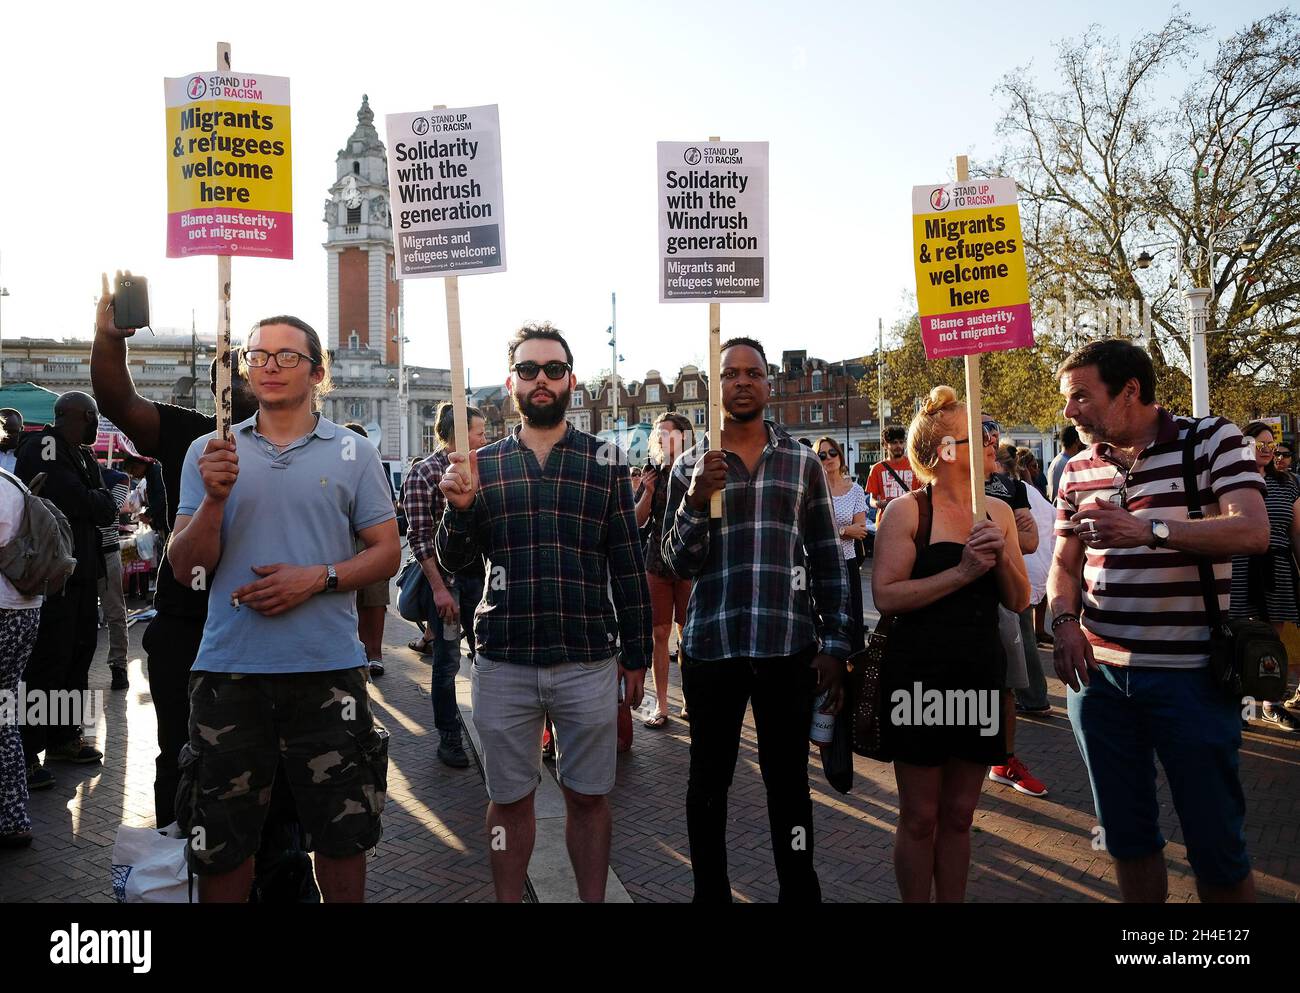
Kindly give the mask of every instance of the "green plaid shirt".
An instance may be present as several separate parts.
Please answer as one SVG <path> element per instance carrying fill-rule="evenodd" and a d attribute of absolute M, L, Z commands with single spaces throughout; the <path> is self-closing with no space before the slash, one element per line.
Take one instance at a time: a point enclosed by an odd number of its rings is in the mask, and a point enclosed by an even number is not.
<path fill-rule="evenodd" d="M 833 516 L 831 495 L 816 454 L 771 422 L 766 422 L 769 438 L 752 478 L 740 456 L 727 451 L 728 472 L 721 521 L 710 521 L 708 511 L 695 512 L 684 499 L 695 463 L 709 449 L 707 436 L 677 459 L 671 476 L 662 550 L 665 563 L 681 578 L 695 578 L 683 634 L 683 650 L 691 659 L 758 658 L 790 656 L 818 643 L 822 652 L 844 660 L 850 653 L 847 574 Z"/>
<path fill-rule="evenodd" d="M 463 511 L 448 505 L 437 530 L 436 548 L 441 567 L 452 572 L 462 569 L 481 553 L 487 557 L 486 590 L 473 620 L 477 649 L 487 656 L 512 663 L 538 665 L 600 661 L 621 650 L 624 668 L 647 668 L 652 658 L 652 632 L 649 593 L 633 502 L 629 470 L 623 458 L 610 458 L 606 444 L 570 424 L 563 438 L 554 445 L 544 471 L 533 452 L 519 441 L 519 430 L 477 452 L 479 486 L 474 505 Z"/>

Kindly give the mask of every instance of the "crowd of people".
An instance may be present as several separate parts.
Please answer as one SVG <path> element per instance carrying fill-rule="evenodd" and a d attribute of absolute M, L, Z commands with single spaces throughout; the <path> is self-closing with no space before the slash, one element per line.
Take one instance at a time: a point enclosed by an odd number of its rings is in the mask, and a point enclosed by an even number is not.
<path fill-rule="evenodd" d="M 380 676 L 389 582 L 402 565 L 396 508 L 403 510 L 410 556 L 399 585 L 422 629 L 408 647 L 429 658 L 437 759 L 455 769 L 469 766 L 455 691 L 464 637 L 488 806 L 489 859 L 498 900 L 521 901 L 533 847 L 541 749 L 549 739 L 568 820 L 566 838 L 581 899 L 603 900 L 609 864 L 620 717 L 653 692 L 646 728 L 687 721 L 691 748 L 684 802 L 696 902 L 729 902 L 727 807 L 747 708 L 753 711 L 780 901 L 820 901 L 809 776 L 810 722 L 849 703 L 846 665 L 867 649 L 862 569 L 869 555 L 872 602 L 892 623 L 884 653 L 885 699 L 902 702 L 885 729 L 900 801 L 893 864 L 903 901 L 962 901 L 969 873 L 972 821 L 987 779 L 1037 798 L 1049 792 L 1016 751 L 1016 720 L 1052 714 L 1039 647 L 1050 649 L 1124 899 L 1162 900 L 1166 883 L 1155 791 L 1155 758 L 1164 766 L 1203 900 L 1253 898 L 1238 761 L 1241 707 L 1208 685 L 1207 616 L 1198 593 L 1197 558 L 1210 559 L 1225 613 L 1297 622 L 1295 551 L 1300 548 L 1300 483 L 1268 426 L 1175 416 L 1157 403 L 1150 357 L 1124 340 L 1092 342 L 1060 366 L 1066 428 L 1062 453 L 1045 469 L 1031 451 L 1006 444 L 992 415 L 971 436 L 965 406 L 947 385 L 932 389 L 908 427 L 885 431 L 886 456 L 859 486 L 834 438 L 797 439 L 763 415 L 772 392 L 763 344 L 734 337 L 721 348 L 721 447 L 671 411 L 652 425 L 649 462 L 637 472 L 565 417 L 576 378 L 569 342 L 550 324 L 526 324 L 509 339 L 507 382 L 522 424 L 489 446 L 479 410 L 467 409 L 468 450 L 458 451 L 452 405 L 437 411 L 437 449 L 407 468 L 397 504 L 374 446 L 318 411 L 329 384 L 329 358 L 313 328 L 288 314 L 260 320 L 239 352 L 229 439 L 215 436 L 215 418 L 139 396 L 105 282 L 92 358 L 94 395 L 62 395 L 54 422 L 20 446 L 0 493 L 0 545 L 18 528 L 25 484 L 40 488 L 70 523 L 78 569 L 61 591 L 26 598 L 0 575 L 0 688 L 85 689 L 96 640 L 96 603 L 115 583 L 109 532 L 123 503 L 88 451 L 101 412 L 133 441 L 142 475 L 155 461 L 167 500 L 158 527 L 170 536 L 144 645 L 158 732 L 156 824 L 177 822 L 187 836 L 202 901 L 246 901 L 286 853 L 314 852 L 318 892 L 328 902 L 363 899 L 367 852 L 379 842 L 387 782 L 388 732 L 371 716 L 367 682 Z M 44 762 L 102 760 L 80 726 L 0 728 L 0 838 L 30 840 L 25 791 L 49 781 Z M 982 701 L 966 718 L 912 719 L 932 693 Z M 1190 445 L 1205 518 L 1189 514 L 1176 469 Z M 1262 716 L 1283 730 L 1296 730 L 1297 697 L 1264 702 Z M 673 716 L 668 691 L 675 642 L 684 707 Z M 987 515 L 971 523 L 971 479 L 984 479 Z M 125 639 L 110 635 L 109 665 L 124 665 Z"/>

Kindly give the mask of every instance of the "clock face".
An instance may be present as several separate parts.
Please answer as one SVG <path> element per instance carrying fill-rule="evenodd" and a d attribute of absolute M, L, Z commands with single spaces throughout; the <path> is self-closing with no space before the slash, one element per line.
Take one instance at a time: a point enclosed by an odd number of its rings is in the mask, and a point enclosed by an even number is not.
<path fill-rule="evenodd" d="M 360 206 L 361 199 L 356 180 L 354 176 L 349 175 L 345 180 L 341 190 L 341 196 L 349 208 L 354 208 Z"/>

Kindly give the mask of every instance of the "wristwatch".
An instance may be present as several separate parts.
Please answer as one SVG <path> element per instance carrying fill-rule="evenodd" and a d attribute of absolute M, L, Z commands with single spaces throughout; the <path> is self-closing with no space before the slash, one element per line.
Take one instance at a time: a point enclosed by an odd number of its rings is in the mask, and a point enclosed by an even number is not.
<path fill-rule="evenodd" d="M 1155 548 L 1162 548 L 1166 546 L 1170 536 L 1170 531 L 1166 522 L 1159 520 L 1151 521 L 1152 541 L 1150 547 Z"/>
<path fill-rule="evenodd" d="M 324 591 L 329 592 L 337 591 L 338 586 L 338 576 L 333 564 L 327 564 L 327 577 Z"/>

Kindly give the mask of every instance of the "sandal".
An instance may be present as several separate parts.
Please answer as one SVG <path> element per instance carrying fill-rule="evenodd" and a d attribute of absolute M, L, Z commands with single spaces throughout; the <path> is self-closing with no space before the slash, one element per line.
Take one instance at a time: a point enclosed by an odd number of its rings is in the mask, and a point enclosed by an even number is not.
<path fill-rule="evenodd" d="M 430 656 L 433 654 L 430 642 L 426 641 L 422 638 L 418 638 L 408 642 L 407 646 L 410 650 L 414 651 L 421 655 Z"/>
<path fill-rule="evenodd" d="M 659 710 L 654 716 L 643 721 L 645 727 L 655 729 L 661 728 L 667 723 L 667 714 Z"/>

